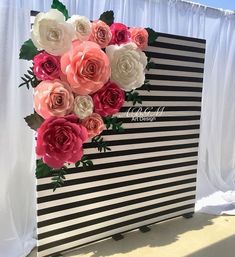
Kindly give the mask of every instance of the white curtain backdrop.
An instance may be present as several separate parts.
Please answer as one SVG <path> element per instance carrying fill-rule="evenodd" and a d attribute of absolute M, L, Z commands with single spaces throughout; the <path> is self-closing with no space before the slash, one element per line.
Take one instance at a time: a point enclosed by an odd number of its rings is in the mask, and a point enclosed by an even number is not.
<path fill-rule="evenodd" d="M 234 77 L 235 65 L 235 13 L 212 9 L 199 5 L 176 0 L 63 0 L 69 9 L 70 15 L 75 14 L 85 15 L 92 20 L 97 19 L 104 10 L 114 10 L 116 20 L 131 26 L 151 27 L 157 31 L 168 33 L 205 38 L 207 42 L 201 125 L 200 150 L 198 172 L 197 211 L 219 214 L 224 213 L 235 214 L 235 89 L 235 81 Z M 29 10 L 47 11 L 50 7 L 51 0 L 0 0 L 0 76 L 1 82 L 0 105 L 1 137 L 0 145 L 1 169 L 0 192 L 0 257 L 25 257 L 35 244 L 34 234 L 36 222 L 34 165 L 34 145 L 33 134 L 25 124 L 23 118 L 32 112 L 32 101 L 31 92 L 24 88 L 18 89 L 20 82 L 20 77 L 29 65 L 26 61 L 18 60 L 18 56 L 20 45 L 29 38 L 30 22 Z"/>

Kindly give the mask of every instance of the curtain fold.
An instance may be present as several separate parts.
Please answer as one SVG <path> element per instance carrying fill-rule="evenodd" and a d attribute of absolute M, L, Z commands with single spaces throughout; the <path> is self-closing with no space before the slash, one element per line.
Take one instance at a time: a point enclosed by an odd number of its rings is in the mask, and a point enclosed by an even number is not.
<path fill-rule="evenodd" d="M 235 69 L 235 14 L 232 12 L 216 10 L 199 5 L 178 0 L 101 0 L 97 1 L 93 0 L 80 1 L 76 0 L 64 0 L 63 2 L 68 7 L 70 15 L 75 14 L 85 15 L 92 20 L 98 19 L 100 14 L 106 10 L 114 10 L 116 20 L 131 26 L 151 27 L 160 32 L 203 38 L 207 39 L 207 44 L 203 96 L 202 109 L 198 173 L 197 206 L 197 211 L 220 214 L 224 213 L 235 214 L 235 89 L 235 82 L 233 73 Z M 24 88 L 16 88 L 20 83 L 20 78 L 29 66 L 28 62 L 18 59 L 19 49 L 22 43 L 29 38 L 30 24 L 30 10 L 47 11 L 51 4 L 51 0 L 2 0 L 0 4 L 0 71 L 1 85 L 0 103 L 1 139 L 0 143 L 1 170 L 0 203 L 0 257 L 25 257 L 35 244 L 33 237 L 34 231 L 36 225 L 34 163 L 35 159 L 34 152 L 34 135 L 25 124 L 23 118 L 32 112 L 32 92 Z"/>

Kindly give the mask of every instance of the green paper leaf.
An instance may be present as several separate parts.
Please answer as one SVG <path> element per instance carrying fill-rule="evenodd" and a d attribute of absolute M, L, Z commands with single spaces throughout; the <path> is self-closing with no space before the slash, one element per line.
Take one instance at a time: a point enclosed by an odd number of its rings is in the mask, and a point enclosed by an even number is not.
<path fill-rule="evenodd" d="M 150 60 L 147 64 L 146 68 L 147 70 L 154 69 L 156 66 L 157 65 L 153 62 L 151 61 Z"/>
<path fill-rule="evenodd" d="M 41 178 L 46 177 L 52 174 L 52 168 L 50 168 L 47 164 L 43 163 L 42 159 L 38 159 L 37 161 L 36 159 L 36 178 Z"/>
<path fill-rule="evenodd" d="M 158 36 L 158 33 L 154 31 L 154 30 L 150 28 L 146 28 L 146 29 L 148 33 L 148 43 L 149 45 L 155 42 Z"/>
<path fill-rule="evenodd" d="M 89 160 L 87 156 L 83 156 L 81 160 L 75 163 L 75 167 L 79 168 L 78 167 L 80 166 L 83 167 L 84 171 L 85 170 L 90 167 L 93 166 L 93 162 L 90 160 Z"/>
<path fill-rule="evenodd" d="M 44 121 L 44 120 L 40 115 L 35 112 L 35 113 L 25 117 L 26 118 L 24 118 L 28 126 L 32 129 L 36 131 L 41 125 Z"/>
<path fill-rule="evenodd" d="M 132 101 L 134 106 L 135 105 L 137 104 L 135 103 L 139 103 L 141 104 L 142 102 L 141 97 L 140 97 L 138 92 L 134 91 L 129 91 L 131 92 L 125 92 L 126 96 L 126 100 L 127 102 Z"/>
<path fill-rule="evenodd" d="M 33 67 L 30 67 L 29 71 L 28 69 L 27 72 L 29 74 L 25 74 L 23 75 L 25 76 L 20 78 L 25 82 L 23 82 L 17 87 L 21 87 L 25 85 L 27 88 L 28 90 L 30 86 L 34 88 L 38 85 L 41 81 L 37 79 L 33 72 Z"/>
<path fill-rule="evenodd" d="M 21 47 L 19 55 L 19 59 L 32 60 L 36 54 L 40 53 L 39 52 L 35 46 L 34 45 L 31 39 L 30 39 L 26 41 L 25 41 Z"/>
<path fill-rule="evenodd" d="M 56 9 L 62 13 L 63 13 L 63 16 L 64 14 L 66 20 L 69 18 L 68 11 L 66 7 L 63 3 L 58 0 L 53 0 L 53 2 L 51 6 L 52 9 Z"/>
<path fill-rule="evenodd" d="M 99 19 L 100 20 L 104 22 L 108 25 L 111 26 L 113 24 L 114 20 L 114 13 L 111 9 L 110 11 L 107 11 L 102 14 L 101 15 Z"/>

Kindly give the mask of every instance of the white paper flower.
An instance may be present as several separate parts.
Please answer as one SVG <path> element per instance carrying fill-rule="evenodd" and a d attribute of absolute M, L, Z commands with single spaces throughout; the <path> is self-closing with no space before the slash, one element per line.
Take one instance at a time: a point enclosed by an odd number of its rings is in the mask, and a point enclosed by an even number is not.
<path fill-rule="evenodd" d="M 111 69 L 111 81 L 115 82 L 119 86 L 126 91 L 129 91 L 140 87 L 144 84 L 145 76 L 145 68 L 147 64 L 147 58 L 145 54 L 138 48 L 136 44 L 132 43 L 129 43 L 118 46 L 119 45 L 111 45 L 106 48 L 106 53 L 110 61 Z"/>
<path fill-rule="evenodd" d="M 88 18 L 84 16 L 74 15 L 66 21 L 71 24 L 72 24 L 75 30 L 75 38 L 81 41 L 82 42 L 88 40 L 90 36 L 91 32 L 91 23 Z"/>
<path fill-rule="evenodd" d="M 31 35 L 32 40 L 35 46 L 40 50 L 44 50 L 49 53 L 53 55 L 58 56 L 63 54 L 71 48 L 72 40 L 74 36 L 75 32 L 73 26 L 65 21 L 65 17 L 62 13 L 55 9 L 51 9 L 48 13 L 40 13 L 36 16 L 34 24 L 32 28 Z"/>
<path fill-rule="evenodd" d="M 88 95 L 84 96 L 77 96 L 74 101 L 74 113 L 81 119 L 83 119 L 89 116 L 93 113 L 93 106 L 94 108 L 92 97 Z"/>

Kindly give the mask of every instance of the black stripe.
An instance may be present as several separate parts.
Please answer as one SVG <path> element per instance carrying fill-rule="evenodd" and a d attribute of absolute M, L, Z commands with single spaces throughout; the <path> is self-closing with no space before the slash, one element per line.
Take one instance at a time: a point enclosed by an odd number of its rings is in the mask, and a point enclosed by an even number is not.
<path fill-rule="evenodd" d="M 75 230 L 94 225 L 100 223 L 108 221 L 113 220 L 130 215 L 154 209 L 156 208 L 157 209 L 161 207 L 190 200 L 195 199 L 195 195 L 194 194 L 192 195 L 183 197 L 154 204 L 150 205 L 146 205 L 149 203 L 145 203 L 144 207 L 140 207 L 135 209 L 130 209 L 126 211 L 120 212 L 106 216 L 101 217 L 96 219 L 87 221 L 80 223 L 64 227 L 54 230 L 38 234 L 38 240 L 40 240 L 44 238 L 49 237 L 63 233 L 69 232 Z M 157 199 L 155 195 L 148 197 L 140 198 L 139 202 L 137 198 L 133 203 L 130 203 L 130 205 L 133 204 Z M 125 205 L 123 206 L 127 206 L 129 205 Z"/>
<path fill-rule="evenodd" d="M 160 101 L 179 101 L 181 102 L 188 101 L 201 102 L 201 97 L 184 96 L 150 96 L 152 95 L 148 96 L 143 96 L 142 94 L 141 99 L 143 101 L 157 101 L 155 102 Z M 157 75 L 148 75 L 151 76 L 159 76 Z M 199 78 L 194 78 L 197 79 Z"/>
<path fill-rule="evenodd" d="M 169 70 L 178 71 L 191 72 L 202 73 L 203 76 L 203 73 L 204 69 L 202 68 L 186 66 L 179 66 L 171 65 L 159 64 L 155 63 L 155 66 L 150 69 L 154 69 Z"/>
<path fill-rule="evenodd" d="M 156 53 L 158 50 L 158 48 L 175 49 L 174 50 L 186 51 L 198 53 L 205 53 L 205 48 L 194 47 L 190 46 L 175 44 L 171 43 L 168 43 L 156 41 L 149 45 L 155 47 L 156 47 Z"/>
<path fill-rule="evenodd" d="M 35 11 L 31 10 L 30 12 L 30 16 L 34 16 L 33 17 L 37 15 L 37 14 L 41 12 L 37 11 Z"/>
<path fill-rule="evenodd" d="M 182 206 L 163 211 L 152 214 L 146 215 L 145 216 L 129 220 L 119 223 L 115 224 L 105 227 L 95 230 L 87 232 L 70 237 L 43 245 L 37 247 L 39 252 L 48 249 L 71 242 L 79 240 L 83 238 L 89 237 L 95 235 L 109 231 L 122 227 L 141 222 L 149 219 L 153 219 L 161 216 L 169 214 L 186 209 L 193 208 L 195 204 L 190 204 Z M 136 228 L 138 228 L 138 224 L 136 224 Z"/>
<path fill-rule="evenodd" d="M 161 59 L 175 60 L 179 61 L 190 62 L 200 63 L 204 63 L 204 58 L 193 57 L 187 56 L 175 55 L 164 53 L 159 53 L 155 52 L 157 53 L 151 52 L 145 52 L 148 57 L 156 58 Z"/>
<path fill-rule="evenodd" d="M 189 86 L 191 87 L 176 86 L 160 85 L 148 85 L 149 91 L 150 89 L 150 93 L 151 95 L 151 91 L 175 91 L 192 92 L 202 92 L 202 87 L 197 87 Z M 140 91 L 139 93 L 141 96 L 141 91 L 146 91 L 147 90 L 143 87 L 139 88 L 138 87 L 137 91 Z"/>
<path fill-rule="evenodd" d="M 175 35 L 171 34 L 163 33 L 158 32 L 158 35 L 162 37 L 177 39 L 182 40 L 193 42 L 204 43 L 205 45 L 206 41 L 205 39 L 196 38 L 192 37 L 188 37 L 179 35 Z"/>
<path fill-rule="evenodd" d="M 181 121 L 198 120 L 198 121 L 200 120 L 200 116 L 196 115 L 191 115 L 193 116 L 169 116 L 163 117 L 159 116 L 155 118 L 157 119 L 153 121 L 157 122 L 161 122 L 176 121 Z M 123 123 L 123 124 L 128 123 L 140 123 L 140 122 L 144 123 L 144 121 L 140 121 L 138 118 L 138 120 L 134 118 L 132 119 L 131 117 L 129 118 L 122 117 L 121 119 Z M 108 132 L 104 132 L 106 131 L 102 132 L 102 135 L 106 135 L 104 134 Z M 109 130 L 110 132 L 107 134 L 112 133 L 111 130 Z M 115 135 L 118 133 L 114 133 Z M 145 122 L 149 123 L 148 121 Z M 125 125 L 124 126 L 125 128 Z"/>
<path fill-rule="evenodd" d="M 176 76 L 166 75 L 160 75 L 150 74 L 146 74 L 145 77 L 148 80 L 159 80 L 176 81 L 181 81 L 194 82 L 198 82 L 202 83 L 203 82 L 203 78 L 193 77 Z M 174 101 L 173 99 L 172 101 Z"/>
<path fill-rule="evenodd" d="M 186 192 L 194 191 L 196 190 L 196 186 L 192 187 L 176 190 L 162 193 L 144 197 L 142 198 L 138 198 L 127 201 L 122 202 L 110 205 L 103 206 L 96 208 L 71 214 L 63 216 L 61 216 L 48 220 L 42 221 L 37 223 L 37 227 L 39 228 L 55 224 L 66 221 L 80 218 L 89 215 L 113 209 L 118 208 L 125 206 L 129 206 L 129 205 L 137 203 L 155 199 L 159 199 L 165 197 L 175 195 Z"/>
<path fill-rule="evenodd" d="M 181 111 L 199 111 L 200 113 L 201 109 L 201 106 L 166 106 L 164 105 L 165 109 L 164 107 L 164 112 L 168 112 Z M 127 107 L 122 107 L 121 112 L 126 112 L 131 108 L 136 108 L 132 106 L 125 106 Z M 146 107 L 152 108 L 153 106 L 146 106 L 145 106 L 142 105 L 137 107 L 147 108 Z M 160 107 L 162 106 L 155 106 L 153 110 L 157 109 L 156 110 Z M 161 117 L 164 118 L 169 119 L 172 117 L 167 116 L 165 117 Z M 177 116 L 172 116 L 175 117 Z M 160 118 L 159 116 L 158 118 Z"/>
<path fill-rule="evenodd" d="M 199 134 L 184 134 L 186 135 L 169 136 L 153 137 L 147 138 L 129 139 L 118 140 L 108 141 L 109 146 L 113 146 L 122 145 L 147 143 L 158 142 L 166 141 L 179 140 L 192 139 L 199 138 Z M 93 143 L 92 142 L 88 143 L 85 143 L 84 146 L 85 149 L 90 148 L 94 148 L 97 146 Z"/>
<path fill-rule="evenodd" d="M 93 187 L 86 188 L 84 189 L 76 190 L 69 192 L 67 192 L 40 197 L 37 199 L 37 203 L 40 203 L 47 202 L 60 199 L 67 198 L 80 195 L 85 194 L 96 192 L 113 189 L 115 188 L 124 187 L 132 185 L 140 184 L 146 182 L 150 182 L 160 178 L 160 176 L 154 176 L 152 177 L 148 177 L 139 179 L 135 179 L 128 181 L 119 182 Z M 172 158 L 170 156 L 164 156 L 160 157 L 152 157 L 144 159 L 144 162 L 143 161 L 142 159 L 134 160 L 136 164 L 140 163 L 151 162 L 152 162 L 159 159 L 167 160 Z M 197 156 L 198 152 L 190 152 L 192 153 L 188 153 L 178 154 L 178 159 L 179 158 Z M 122 164 L 124 163 L 131 163 L 134 161 L 132 160 L 128 161 L 126 161 L 116 162 L 118 167 L 119 162 L 123 165 L 120 166 L 127 166 L 128 164 Z M 112 164 L 110 165 L 116 167 L 115 163 L 108 163 L 107 165 Z M 177 173 L 174 175 L 176 176 L 179 174 Z M 173 157 L 173 154 L 172 157 L 173 158 L 177 158 L 177 157 Z M 169 174 L 167 174 L 166 179 L 168 175 L 169 177 Z M 150 159 L 147 161 L 145 160 Z M 96 165 L 99 166 L 101 165 Z"/>

